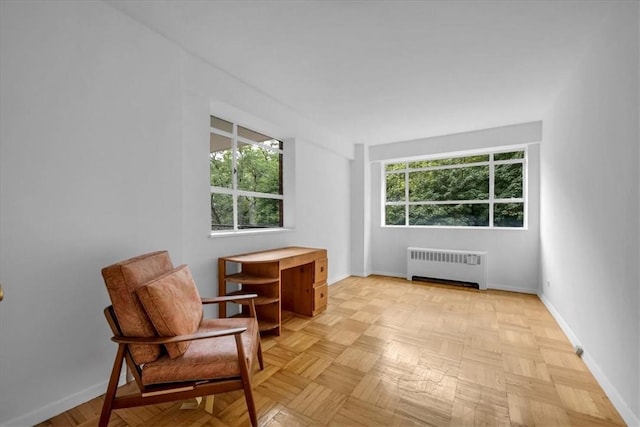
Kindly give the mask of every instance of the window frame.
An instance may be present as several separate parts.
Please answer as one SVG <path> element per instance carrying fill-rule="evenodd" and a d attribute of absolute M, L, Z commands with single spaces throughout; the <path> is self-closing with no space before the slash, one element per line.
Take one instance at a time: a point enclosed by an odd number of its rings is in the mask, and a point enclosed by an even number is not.
<path fill-rule="evenodd" d="M 398 228 L 443 228 L 466 229 L 517 230 L 528 230 L 528 157 L 528 145 L 522 146 L 511 146 L 484 150 L 444 153 L 435 155 L 414 157 L 401 159 L 391 159 L 381 162 L 381 227 Z M 418 201 L 410 201 L 410 195 L 409 176 L 411 172 L 456 169 L 481 166 L 488 166 L 489 170 L 488 199 L 460 200 Z M 461 225 L 410 225 L 410 206 L 433 205 L 458 205 L 460 204 L 481 204 L 489 206 L 489 224 L 485 226 Z M 522 198 L 495 198 L 495 166 L 506 164 L 522 164 Z M 495 204 L 523 203 L 523 227 L 508 227 L 496 226 L 494 222 Z M 387 178 L 388 174 L 404 174 L 404 200 L 387 202 Z M 482 155 L 489 155 L 489 160 L 476 162 L 413 168 L 409 168 L 409 164 L 413 162 L 454 159 Z M 386 224 L 386 206 L 404 206 L 404 224 Z M 518 159 L 495 160 L 495 155 L 523 151 L 523 157 Z M 396 165 L 404 163 L 404 168 L 387 170 L 387 165 Z"/>
<path fill-rule="evenodd" d="M 266 233 L 285 231 L 285 197 L 284 173 L 285 157 L 285 140 L 278 138 L 272 137 L 252 127 L 237 122 L 219 114 L 211 113 L 208 117 L 222 120 L 232 125 L 232 133 L 209 125 L 209 135 L 213 134 L 231 139 L 231 183 L 231 187 L 222 187 L 211 185 L 211 150 L 209 150 L 209 163 L 210 201 L 213 194 L 223 194 L 232 196 L 232 216 L 233 224 L 232 228 L 215 230 L 211 228 L 211 214 L 209 214 L 210 237 L 218 237 L 245 234 Z M 266 193 L 238 189 L 238 154 L 240 145 L 248 145 L 279 154 L 279 187 L 280 194 Z M 262 227 L 240 228 L 239 223 L 239 212 L 238 201 L 239 197 L 253 197 L 266 199 L 279 200 L 279 208 L 280 214 L 278 227 Z M 277 141 L 281 144 L 279 149 L 241 136 L 238 131 L 239 127 L 255 133 L 270 137 L 272 141 Z"/>

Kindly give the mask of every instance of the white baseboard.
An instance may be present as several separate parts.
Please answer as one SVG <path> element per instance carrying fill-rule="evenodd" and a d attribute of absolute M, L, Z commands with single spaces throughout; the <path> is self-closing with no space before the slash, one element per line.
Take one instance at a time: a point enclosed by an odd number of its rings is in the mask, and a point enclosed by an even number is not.
<path fill-rule="evenodd" d="M 532 290 L 528 288 L 524 288 L 509 286 L 493 283 L 489 283 L 487 286 L 488 289 L 500 290 L 513 292 L 524 293 L 530 294 L 537 295 L 537 290 Z M 379 271 L 375 271 L 370 274 L 394 277 L 406 279 L 406 275 L 404 272 L 403 274 L 388 272 Z M 357 275 L 360 277 L 368 277 L 366 276 L 362 276 L 353 272 L 353 275 Z"/>
<path fill-rule="evenodd" d="M 69 396 L 55 402 L 52 402 L 42 407 L 37 408 L 33 411 L 11 420 L 5 422 L 2 427 L 35 425 L 51 418 L 59 414 L 77 406 L 105 393 L 108 382 L 103 382 L 95 385 Z"/>
<path fill-rule="evenodd" d="M 531 290 L 533 289 L 512 286 L 504 285 L 494 283 L 487 284 L 487 289 L 498 290 L 513 292 L 522 293 L 537 295 L 538 293 L 537 289 Z"/>
<path fill-rule="evenodd" d="M 632 410 L 609 380 L 594 358 L 590 354 L 586 348 L 581 357 L 607 396 L 626 423 L 630 426 L 640 426 L 640 418 L 634 414 Z M 540 299 L 547 308 L 568 338 L 572 345 L 578 345 L 582 346 L 579 339 L 549 300 L 542 294 L 537 294 Z"/>
<path fill-rule="evenodd" d="M 373 271 L 369 274 L 373 275 L 377 275 L 393 277 L 406 279 L 406 273 L 401 273 L 403 274 L 393 272 Z"/>
<path fill-rule="evenodd" d="M 568 338 L 572 345 L 581 345 L 577 337 L 573 332 L 569 326 L 548 299 L 543 294 L 539 293 L 538 296 L 543 303 L 552 315 L 563 331 Z"/>
<path fill-rule="evenodd" d="M 371 274 L 360 272 L 353 272 L 349 275 L 352 276 L 353 276 L 365 278 L 369 276 Z"/>
<path fill-rule="evenodd" d="M 105 381 L 89 387 L 55 402 L 52 402 L 42 407 L 37 408 L 33 411 L 13 419 L 7 421 L 0 425 L 0 427 L 15 427 L 32 426 L 47 420 L 79 405 L 87 402 L 105 393 L 109 381 Z M 123 371 L 119 381 L 123 385 L 126 381 L 126 372 Z"/>
<path fill-rule="evenodd" d="M 329 282 L 328 280 L 328 285 L 330 286 L 342 280 L 351 276 L 351 274 L 345 274 L 339 276 L 330 278 Z"/>

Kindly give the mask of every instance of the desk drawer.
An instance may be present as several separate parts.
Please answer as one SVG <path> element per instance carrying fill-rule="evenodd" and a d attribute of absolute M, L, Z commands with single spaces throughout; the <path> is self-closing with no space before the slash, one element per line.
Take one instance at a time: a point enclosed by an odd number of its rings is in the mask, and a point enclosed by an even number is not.
<path fill-rule="evenodd" d="M 323 282 L 327 280 L 328 260 L 326 257 L 321 259 L 317 259 L 315 262 L 314 283 L 318 283 Z"/>
<path fill-rule="evenodd" d="M 328 298 L 328 287 L 325 281 L 322 284 L 318 285 L 313 288 L 314 293 L 313 306 L 313 315 L 315 315 L 322 311 L 326 309 Z"/>

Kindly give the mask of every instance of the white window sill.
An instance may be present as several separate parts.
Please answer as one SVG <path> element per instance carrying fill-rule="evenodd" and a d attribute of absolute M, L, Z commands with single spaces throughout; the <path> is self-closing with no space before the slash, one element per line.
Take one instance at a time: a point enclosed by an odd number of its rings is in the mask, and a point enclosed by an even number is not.
<path fill-rule="evenodd" d="M 396 225 L 381 225 L 380 228 L 397 229 L 440 229 L 463 230 L 499 230 L 522 231 L 527 231 L 529 227 L 499 227 L 477 226 L 424 226 L 416 225 L 412 226 Z"/>
<path fill-rule="evenodd" d="M 272 229 L 253 229 L 234 231 L 215 231 L 210 232 L 209 238 L 221 238 L 232 237 L 249 236 L 269 234 L 277 234 L 291 232 L 296 230 L 293 228 L 276 228 Z"/>

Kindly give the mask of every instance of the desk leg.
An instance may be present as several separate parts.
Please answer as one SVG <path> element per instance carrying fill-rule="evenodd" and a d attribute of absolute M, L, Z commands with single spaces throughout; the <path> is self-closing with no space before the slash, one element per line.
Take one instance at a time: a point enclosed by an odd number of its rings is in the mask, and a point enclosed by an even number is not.
<path fill-rule="evenodd" d="M 226 261 L 222 259 L 218 259 L 218 296 L 226 296 L 226 279 L 225 281 L 226 273 Z M 218 304 L 219 316 L 221 318 L 226 318 L 227 316 L 226 303 Z"/>

